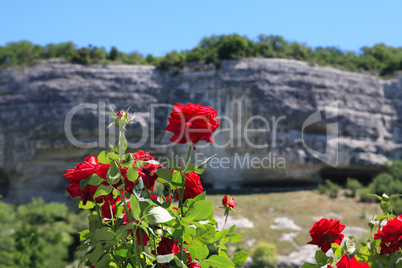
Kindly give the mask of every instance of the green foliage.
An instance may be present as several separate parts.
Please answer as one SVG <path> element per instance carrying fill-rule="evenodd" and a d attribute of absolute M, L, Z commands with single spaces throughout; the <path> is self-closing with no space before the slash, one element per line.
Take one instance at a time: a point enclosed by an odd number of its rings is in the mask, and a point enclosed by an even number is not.
<path fill-rule="evenodd" d="M 289 43 L 283 37 L 274 35 L 259 35 L 256 42 L 244 36 L 236 34 L 229 35 L 215 35 L 203 38 L 197 46 L 191 50 L 177 51 L 171 51 L 163 57 L 148 55 L 144 58 L 142 54 L 136 52 L 126 53 L 119 51 L 116 47 L 112 47 L 108 54 L 104 48 L 89 47 L 78 48 L 71 42 L 56 44 L 49 44 L 44 47 L 25 41 L 8 43 L 5 47 L 0 46 L 0 68 L 34 63 L 37 59 L 62 58 L 78 64 L 86 64 L 118 62 L 128 64 L 152 64 L 164 71 L 170 70 L 177 74 L 186 63 L 202 61 L 213 64 L 219 67 L 222 60 L 238 59 L 250 57 L 281 58 L 294 59 L 308 62 L 312 65 L 332 66 L 350 71 L 354 71 L 375 73 L 384 76 L 390 76 L 402 70 L 402 47 L 395 47 L 387 46 L 383 43 L 377 44 L 372 47 L 363 46 L 358 54 L 352 51 L 343 51 L 336 47 L 320 47 L 312 48 L 303 43 L 293 42 Z"/>
<path fill-rule="evenodd" d="M 341 188 L 339 185 L 333 182 L 328 179 L 326 179 L 323 183 L 319 185 L 319 190 L 321 194 L 328 194 L 330 198 L 336 198 L 338 195 L 338 193 Z"/>
<path fill-rule="evenodd" d="M 273 268 L 277 267 L 276 261 L 277 263 L 278 256 L 276 252 L 276 246 L 273 244 L 268 243 L 264 242 L 259 242 L 252 250 L 251 255 L 253 262 L 252 268 L 253 267 L 258 267 Z"/>
<path fill-rule="evenodd" d="M 347 191 L 345 192 L 345 196 L 354 198 L 358 189 L 362 188 L 362 184 L 356 179 L 355 179 L 348 177 L 347 180 L 346 185 Z"/>
<path fill-rule="evenodd" d="M 398 195 L 402 193 L 402 162 L 400 159 L 386 165 L 386 171 L 381 173 L 375 177 L 373 181 L 369 185 L 367 189 L 363 189 L 360 194 L 360 200 L 364 202 L 372 202 L 378 200 L 367 194 L 375 194 L 382 197 L 382 194 L 387 193 L 389 196 L 394 195 Z M 394 214 L 398 215 L 402 213 L 402 197 L 394 197 L 391 201 Z"/>
<path fill-rule="evenodd" d="M 69 221 L 68 209 L 66 205 L 52 202 L 45 204 L 42 199 L 34 199 L 30 204 L 18 206 L 16 210 L 13 205 L 0 202 L 0 214 L 8 216 L 0 218 L 0 267 L 65 267 L 68 262 L 69 254 L 69 248 L 74 242 L 71 234 L 77 231 Z"/>

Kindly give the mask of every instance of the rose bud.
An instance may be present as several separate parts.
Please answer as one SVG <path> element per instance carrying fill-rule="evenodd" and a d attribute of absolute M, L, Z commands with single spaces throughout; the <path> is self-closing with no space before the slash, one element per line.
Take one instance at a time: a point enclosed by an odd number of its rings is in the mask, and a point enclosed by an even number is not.
<path fill-rule="evenodd" d="M 229 196 L 224 196 L 222 202 L 223 206 L 227 207 L 228 205 L 231 208 L 235 208 L 236 204 L 236 203 L 233 197 Z"/>
<path fill-rule="evenodd" d="M 123 119 L 122 118 L 126 112 L 123 108 L 122 110 L 121 110 L 116 114 L 119 119 Z"/>

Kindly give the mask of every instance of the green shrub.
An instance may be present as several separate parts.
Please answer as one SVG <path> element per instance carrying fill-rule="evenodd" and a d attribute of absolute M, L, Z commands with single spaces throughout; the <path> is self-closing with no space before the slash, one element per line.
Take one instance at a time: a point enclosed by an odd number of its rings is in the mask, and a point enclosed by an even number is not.
<path fill-rule="evenodd" d="M 72 234 L 77 231 L 68 220 L 68 209 L 66 205 L 52 202 L 45 204 L 42 199 L 35 199 L 27 205 L 20 205 L 16 210 L 13 205 L 0 202 L 0 211 L 1 215 L 8 215 L 5 217 L 0 217 L 0 267 L 25 267 L 42 268 L 65 267 L 69 260 L 69 247 L 74 243 Z"/>
<path fill-rule="evenodd" d="M 364 189 L 360 192 L 360 200 L 363 202 L 370 202 L 379 201 L 374 197 L 367 195 L 370 194 L 375 194 L 380 196 L 385 193 L 389 196 L 402 194 L 402 161 L 398 160 L 386 164 L 386 171 L 381 173 L 375 177 L 373 181 L 369 184 L 368 188 Z M 393 208 L 395 214 L 402 214 L 402 197 L 392 197 L 391 200 L 391 204 Z"/>
<path fill-rule="evenodd" d="M 328 194 L 330 198 L 336 198 L 338 195 L 338 193 L 341 188 L 339 185 L 333 182 L 328 179 L 326 179 L 323 183 L 319 185 L 319 192 L 322 194 Z"/>
<path fill-rule="evenodd" d="M 349 177 L 347 178 L 346 187 L 347 191 L 345 192 L 345 196 L 354 198 L 355 196 L 356 198 L 356 193 L 358 189 L 362 188 L 362 184 L 356 179 L 354 179 Z"/>
<path fill-rule="evenodd" d="M 253 259 L 252 267 L 265 268 L 273 268 L 277 267 L 277 264 L 278 256 L 276 252 L 276 246 L 273 244 L 268 243 L 264 242 L 260 242 L 252 249 L 251 253 L 252 261 Z"/>

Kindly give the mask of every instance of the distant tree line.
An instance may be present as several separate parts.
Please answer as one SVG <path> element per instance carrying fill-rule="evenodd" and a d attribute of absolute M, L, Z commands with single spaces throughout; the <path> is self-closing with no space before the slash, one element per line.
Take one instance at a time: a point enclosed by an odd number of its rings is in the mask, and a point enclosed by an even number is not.
<path fill-rule="evenodd" d="M 63 58 L 73 63 L 84 64 L 107 64 L 115 62 L 129 64 L 145 64 L 154 65 L 163 70 L 172 69 L 177 71 L 189 62 L 203 61 L 207 63 L 212 63 L 219 67 L 222 60 L 229 59 L 238 59 L 252 57 L 277 58 L 295 59 L 323 66 L 333 66 L 344 70 L 375 73 L 384 76 L 391 76 L 402 70 L 402 47 L 395 47 L 387 46 L 383 43 L 377 44 L 372 47 L 363 46 L 358 53 L 351 51 L 343 51 L 336 47 L 320 47 L 312 48 L 302 43 L 286 41 L 283 37 L 272 35 L 259 35 L 255 42 L 246 37 L 235 34 L 230 35 L 214 35 L 210 37 L 203 38 L 195 48 L 189 50 L 168 52 L 164 57 L 157 57 L 150 55 L 144 56 L 138 52 L 126 53 L 120 51 L 114 46 L 109 52 L 103 47 L 90 46 L 79 48 L 72 42 L 68 42 L 56 44 L 49 44 L 45 46 L 35 45 L 28 41 L 15 42 L 9 43 L 5 46 L 0 46 L 0 68 L 6 68 L 12 66 L 18 66 L 33 63 L 40 59 Z"/>

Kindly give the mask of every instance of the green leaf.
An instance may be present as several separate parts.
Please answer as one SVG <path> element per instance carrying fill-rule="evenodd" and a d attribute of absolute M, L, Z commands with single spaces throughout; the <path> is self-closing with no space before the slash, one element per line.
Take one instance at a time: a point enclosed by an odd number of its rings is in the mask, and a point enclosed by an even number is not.
<path fill-rule="evenodd" d="M 233 234 L 230 238 L 230 242 L 232 243 L 236 243 L 241 241 L 243 239 L 242 235 L 238 234 Z"/>
<path fill-rule="evenodd" d="M 117 126 L 118 124 L 118 122 L 113 122 L 109 124 L 107 128 L 109 128 L 113 126 Z"/>
<path fill-rule="evenodd" d="M 105 241 L 114 239 L 114 234 L 112 230 L 108 227 L 104 227 L 100 229 L 97 229 L 95 232 L 95 238 L 100 241 Z"/>
<path fill-rule="evenodd" d="M 206 192 L 202 192 L 202 193 L 193 198 L 194 202 L 202 201 L 206 199 Z"/>
<path fill-rule="evenodd" d="M 156 258 L 157 263 L 168 263 L 174 259 L 175 254 L 173 252 L 172 254 L 162 255 L 158 255 Z"/>
<path fill-rule="evenodd" d="M 86 209 L 92 209 L 95 205 L 93 202 L 89 201 L 87 201 L 86 205 L 83 205 L 82 200 L 81 200 L 79 204 L 79 208 Z"/>
<path fill-rule="evenodd" d="M 93 197 L 94 199 L 100 197 L 98 196 L 108 195 L 112 190 L 112 186 L 110 185 L 108 185 L 100 184 Z"/>
<path fill-rule="evenodd" d="M 80 182 L 80 186 L 82 192 L 84 189 L 88 184 L 90 177 L 89 177 L 85 179 Z"/>
<path fill-rule="evenodd" d="M 106 177 L 108 182 L 111 184 L 115 184 L 119 182 L 121 178 L 120 170 L 117 163 L 113 161 L 110 165 L 109 169 L 108 169 Z"/>
<path fill-rule="evenodd" d="M 195 170 L 195 166 L 194 163 L 188 162 L 188 163 L 181 166 L 182 171 L 184 171 L 184 173 L 189 173 Z"/>
<path fill-rule="evenodd" d="M 182 268 L 186 268 L 188 267 L 184 264 L 183 260 L 180 260 L 177 255 L 175 255 L 174 260 L 177 267 Z M 184 256 L 185 258 L 185 255 Z"/>
<path fill-rule="evenodd" d="M 97 158 L 98 162 L 104 164 L 109 164 L 113 161 L 106 156 L 106 151 L 101 151 L 103 152 L 100 152 Z"/>
<path fill-rule="evenodd" d="M 218 268 L 228 268 L 233 267 L 235 266 L 233 262 L 228 258 L 223 256 L 213 255 L 209 258 L 199 263 L 205 264 L 205 263 L 210 266 Z M 202 265 L 203 267 L 205 266 L 203 265 Z"/>
<path fill-rule="evenodd" d="M 104 253 L 95 264 L 96 267 L 107 267 L 109 265 L 110 261 L 110 256 L 106 253 Z"/>
<path fill-rule="evenodd" d="M 106 156 L 110 159 L 116 161 L 120 160 L 119 159 L 119 155 L 115 153 L 111 152 L 108 152 Z"/>
<path fill-rule="evenodd" d="M 81 242 L 83 240 L 85 240 L 91 237 L 91 235 L 89 229 L 87 229 L 82 231 L 80 232 L 79 233 Z"/>
<path fill-rule="evenodd" d="M 138 160 L 137 160 L 134 167 L 139 168 L 141 168 L 147 164 L 147 162 L 146 161 Z"/>
<path fill-rule="evenodd" d="M 232 225 L 228 230 L 228 235 L 230 235 L 234 233 L 236 226 L 237 225 Z"/>
<path fill-rule="evenodd" d="M 127 171 L 126 176 L 127 174 L 127 179 L 132 182 L 136 181 L 139 175 L 137 168 L 129 168 Z"/>
<path fill-rule="evenodd" d="M 205 159 L 202 163 L 197 166 L 197 169 L 202 168 L 213 159 L 216 155 L 216 154 L 213 155 Z"/>
<path fill-rule="evenodd" d="M 194 173 L 201 174 L 203 173 L 205 169 L 203 168 L 196 168 L 194 171 L 196 172 Z"/>
<path fill-rule="evenodd" d="M 91 263 L 97 263 L 102 257 L 105 253 L 100 244 L 97 245 L 91 249 L 85 254 L 88 259 Z"/>
<path fill-rule="evenodd" d="M 130 200 L 130 208 L 133 214 L 134 218 L 138 221 L 140 220 L 140 217 L 141 211 L 139 203 L 137 199 L 134 195 L 131 195 Z"/>
<path fill-rule="evenodd" d="M 227 234 L 229 230 L 228 229 L 224 229 L 224 230 L 217 232 L 216 231 L 215 238 L 218 242 L 219 241 Z"/>
<path fill-rule="evenodd" d="M 149 206 L 144 213 L 146 216 L 147 214 L 146 219 L 148 223 L 153 225 L 167 222 L 173 219 L 173 218 L 167 210 L 161 207 L 157 206 Z"/>
<path fill-rule="evenodd" d="M 94 174 L 89 178 L 88 184 L 93 186 L 97 186 L 103 182 L 105 180 L 103 179 L 99 176 L 100 175 Z"/>
<path fill-rule="evenodd" d="M 124 167 L 130 168 L 134 163 L 134 156 L 130 153 L 123 155 L 121 165 Z"/>
<path fill-rule="evenodd" d="M 333 243 L 332 242 L 331 247 L 333 251 L 335 257 L 336 256 L 338 260 L 341 259 L 344 254 L 343 255 L 343 250 L 341 246 L 335 243 Z"/>
<path fill-rule="evenodd" d="M 376 221 L 381 221 L 387 218 L 387 216 L 385 215 L 380 215 L 376 217 L 375 220 Z"/>
<path fill-rule="evenodd" d="M 221 249 L 225 249 L 220 251 L 219 251 L 218 255 L 221 256 L 223 256 L 229 258 L 227 254 L 226 254 L 224 250 L 226 250 L 226 247 Z M 221 245 L 219 246 L 223 246 L 225 245 Z"/>
<path fill-rule="evenodd" d="M 317 262 L 317 264 L 327 264 L 328 257 L 326 255 L 323 251 L 318 250 L 315 254 L 315 258 Z"/>
<path fill-rule="evenodd" d="M 102 228 L 102 226 L 99 220 L 99 216 L 97 215 L 89 215 L 88 217 L 89 229 L 91 233 L 92 234 L 94 235 L 96 230 L 100 228 Z"/>
<path fill-rule="evenodd" d="M 170 170 L 170 169 L 163 167 L 161 168 L 159 168 L 156 173 L 158 176 L 159 177 L 160 177 L 168 181 L 172 181 L 172 174 Z"/>
<path fill-rule="evenodd" d="M 199 260 L 197 261 L 203 261 L 209 254 L 209 250 L 207 246 L 205 245 L 191 245 L 189 250 L 191 255 L 193 259 L 196 258 Z"/>
<path fill-rule="evenodd" d="M 212 201 L 201 201 L 197 202 L 189 209 L 185 215 L 185 216 L 189 222 L 207 220 L 213 216 L 213 206 Z"/>
<path fill-rule="evenodd" d="M 144 185 L 143 181 L 141 177 L 137 177 L 139 178 L 135 181 L 133 188 L 133 193 L 137 198 L 138 200 L 141 196 L 141 194 L 144 187 Z"/>
<path fill-rule="evenodd" d="M 233 263 L 234 263 L 236 267 L 241 266 L 247 259 L 249 255 L 249 254 L 243 251 L 239 251 L 241 252 L 237 252 L 233 258 Z"/>
<path fill-rule="evenodd" d="M 214 226 L 207 224 L 203 225 L 204 228 L 197 228 L 196 231 L 196 235 L 197 236 L 193 237 L 193 244 L 198 245 L 203 245 L 207 244 L 212 243 L 214 242 L 215 234 L 215 230 Z"/>
<path fill-rule="evenodd" d="M 173 174 L 172 177 L 171 181 L 174 183 L 178 184 L 182 184 L 183 180 L 183 177 L 181 173 L 179 172 L 177 172 Z"/>

